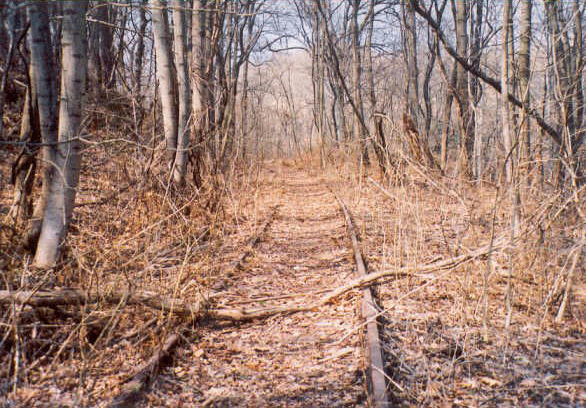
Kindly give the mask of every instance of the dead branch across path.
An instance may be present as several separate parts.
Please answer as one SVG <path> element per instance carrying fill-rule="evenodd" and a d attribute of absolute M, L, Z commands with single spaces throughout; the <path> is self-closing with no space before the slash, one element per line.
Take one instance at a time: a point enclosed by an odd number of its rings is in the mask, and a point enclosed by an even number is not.
<path fill-rule="evenodd" d="M 141 305 L 178 315 L 191 321 L 204 317 L 221 320 L 236 321 L 242 321 L 267 318 L 275 315 L 309 311 L 314 310 L 353 290 L 368 286 L 382 279 L 397 278 L 408 276 L 418 277 L 424 279 L 433 279 L 437 277 L 432 273 L 453 269 L 463 264 L 488 254 L 489 246 L 485 245 L 469 253 L 419 266 L 405 267 L 396 269 L 381 271 L 360 276 L 346 284 L 330 291 L 313 303 L 305 304 L 292 304 L 281 306 L 255 309 L 233 308 L 213 308 L 204 300 L 189 302 L 148 292 L 131 293 L 127 292 L 114 292 L 102 295 L 85 293 L 74 289 L 69 289 L 29 291 L 0 291 L 0 304 L 19 304 L 34 307 L 51 307 L 102 302 L 117 304 L 122 301 L 128 304 Z M 493 249 L 504 244 L 504 239 L 496 239 Z"/>

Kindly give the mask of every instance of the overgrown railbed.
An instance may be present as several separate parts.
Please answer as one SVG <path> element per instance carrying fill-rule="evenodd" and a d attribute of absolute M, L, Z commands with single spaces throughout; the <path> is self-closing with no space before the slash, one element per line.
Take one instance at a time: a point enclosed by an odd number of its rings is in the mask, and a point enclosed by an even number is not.
<path fill-rule="evenodd" d="M 18 238 L 21 226 L 2 222 L 0 264 L 4 290 L 36 291 L 75 288 L 92 296 L 90 300 L 34 309 L 17 302 L 0 305 L 2 323 L 0 385 L 2 403 L 24 406 L 86 406 L 138 399 L 138 404 L 177 405 L 181 402 L 246 404 L 246 396 L 225 396 L 223 387 L 199 388 L 189 378 L 213 368 L 225 374 L 230 381 L 239 381 L 229 363 L 234 353 L 262 355 L 265 366 L 270 366 L 269 349 L 247 350 L 224 347 L 223 338 L 238 339 L 238 328 L 262 330 L 263 324 L 229 325 L 210 319 L 200 322 L 145 301 L 135 301 L 137 294 L 150 293 L 165 299 L 181 299 L 183 305 L 234 306 L 242 295 L 241 278 L 256 284 L 261 269 L 252 256 L 250 270 L 233 274 L 233 260 L 244 259 L 257 233 L 264 230 L 274 208 L 261 202 L 277 202 L 283 191 L 271 172 L 265 174 L 264 198 L 257 199 L 259 180 L 251 174 L 212 181 L 222 189 L 169 188 L 161 151 L 148 137 L 130 133 L 123 141 L 107 133 L 94 133 L 87 149 L 75 220 L 61 265 L 50 271 L 35 271 Z M 523 193 L 521 232 L 511 247 L 508 239 L 510 207 L 503 193 L 489 183 L 468 184 L 405 165 L 399 177 L 384 179 L 340 161 L 325 171 L 327 182 L 349 204 L 357 223 L 370 273 L 387 272 L 375 286 L 383 312 L 380 317 L 391 393 L 398 406 L 580 406 L 586 404 L 586 279 L 580 238 L 584 228 L 580 213 L 584 214 L 585 189 L 577 190 L 578 197 L 546 187 Z M 352 292 L 328 299 L 324 287 L 315 284 L 293 298 L 302 300 L 297 311 L 308 312 L 316 319 L 324 313 L 316 307 L 335 299 L 329 306 L 341 312 L 353 303 Z M 165 344 L 183 343 L 171 356 L 175 365 L 142 383 L 145 362 L 166 363 Z M 348 343 L 342 350 L 326 355 L 318 347 L 311 352 L 330 366 L 339 359 L 350 359 L 359 380 L 361 371 Z M 513 310 L 510 327 L 505 327 L 509 249 L 513 248 Z M 322 237 L 336 248 L 335 263 L 317 257 L 319 267 L 340 269 L 344 251 L 343 234 L 335 237 Z M 285 168 L 300 181 L 308 168 L 319 168 L 308 159 L 295 170 L 289 162 L 273 162 L 271 171 L 278 173 Z M 311 407 L 303 391 L 290 395 L 284 389 L 278 401 Z M 361 393 L 349 392 L 337 385 L 347 407 L 365 403 Z M 574 271 L 569 301 L 562 316 L 555 321 L 565 294 L 570 270 Z M 281 302 L 280 295 L 253 297 L 259 307 Z M 10 201 L 10 189 L 3 186 L 1 199 L 2 217 Z M 249 373 L 259 372 L 258 363 L 242 361 Z M 2 180 L 9 174 L 9 160 L 1 160 Z M 315 398 L 330 399 L 327 390 L 316 390 Z M 451 258 L 467 260 L 432 268 Z M 360 325 L 349 318 L 344 323 L 356 331 Z M 142 391 L 150 383 L 149 392 L 135 394 L 133 386 Z M 282 220 L 305 222 L 282 214 Z M 213 384 L 214 376 L 207 375 L 206 386 Z M 286 321 L 303 322 L 303 315 Z M 279 373 L 286 375 L 289 368 L 282 366 Z M 283 278 L 289 269 L 277 269 Z"/>
<path fill-rule="evenodd" d="M 387 373 L 392 380 L 391 390 L 397 406 L 498 406 L 573 407 L 586 405 L 586 289 L 585 248 L 582 242 L 585 225 L 579 213 L 584 213 L 585 189 L 579 189 L 578 210 L 573 194 L 538 188 L 527 191 L 523 198 L 521 232 L 510 246 L 510 206 L 500 190 L 488 183 L 467 184 L 427 173 L 407 165 L 400 178 L 380 179 L 377 174 L 354 180 L 358 189 L 348 195 L 362 232 L 364 249 L 372 272 L 397 270 L 396 276 L 390 276 L 377 286 L 380 300 Z M 408 274 L 399 273 L 407 266 L 414 270 L 433 261 L 474 252 L 477 248 L 490 244 L 492 236 L 493 246 L 489 259 L 487 253 L 448 270 Z M 506 327 L 506 298 L 511 261 L 508 255 L 513 248 L 512 309 L 510 326 Z M 558 316 L 571 270 L 573 274 L 567 305 L 562 315 Z M 358 172 L 345 173 L 350 180 Z"/>

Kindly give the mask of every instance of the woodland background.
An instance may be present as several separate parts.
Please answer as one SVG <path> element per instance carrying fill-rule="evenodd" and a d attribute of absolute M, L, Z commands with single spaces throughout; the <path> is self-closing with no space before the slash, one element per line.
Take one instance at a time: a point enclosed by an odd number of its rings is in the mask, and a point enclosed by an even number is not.
<path fill-rule="evenodd" d="M 583 346 L 586 296 L 583 260 L 586 251 L 584 53 L 585 4 L 581 1 L 529 0 L 235 0 L 9 1 L 0 3 L 0 245 L 3 379 L 0 389 L 25 402 L 26 384 L 43 382 L 33 374 L 66 358 L 81 358 L 89 343 L 96 344 L 116 331 L 107 294 L 115 287 L 166 294 L 180 281 L 172 270 L 186 260 L 180 255 L 186 247 L 197 252 L 198 293 L 210 283 L 212 256 L 245 220 L 254 219 L 246 206 L 256 207 L 266 162 L 324 176 L 348 195 L 367 232 L 391 228 L 404 239 L 405 248 L 372 238 L 373 260 L 389 256 L 397 267 L 431 261 L 420 236 L 446 220 L 441 206 L 462 205 L 453 214 L 465 214 L 467 229 L 444 233 L 441 258 L 487 244 L 489 249 L 476 264 L 477 294 L 454 288 L 477 302 L 473 321 L 485 340 L 503 337 L 509 345 L 519 319 L 531 326 L 525 334 L 531 338 L 544 331 L 568 336 Z M 12 294 L 71 288 L 99 300 L 97 310 L 35 309 Z M 551 400 L 576 405 L 584 400 L 584 376 L 571 379 L 576 388 Z M 435 216 L 410 218 L 409 203 L 429 209 Z M 584 351 L 581 347 L 571 363 L 584 368 Z M 362 194 L 366 184 L 387 198 Z M 388 221 L 385 211 L 405 218 Z M 108 309 L 110 314 L 98 318 L 92 313 Z M 157 280 L 144 271 L 158 269 Z M 96 400 L 90 391 L 80 399 Z M 414 230 L 400 229 L 408 221 Z"/>

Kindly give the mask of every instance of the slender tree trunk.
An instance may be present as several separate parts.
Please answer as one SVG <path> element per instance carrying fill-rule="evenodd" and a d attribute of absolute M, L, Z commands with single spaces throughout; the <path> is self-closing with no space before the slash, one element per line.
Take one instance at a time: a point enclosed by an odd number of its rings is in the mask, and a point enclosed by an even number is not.
<path fill-rule="evenodd" d="M 383 174 L 388 174 L 387 163 L 386 141 L 383 129 L 382 117 L 377 110 L 377 102 L 375 86 L 372 50 L 372 40 L 374 29 L 375 12 L 374 14 L 375 0 L 369 0 L 369 5 L 368 26 L 365 45 L 365 51 L 366 73 L 368 85 L 368 93 L 370 104 L 370 114 L 372 118 L 372 129 L 371 133 L 374 137 L 372 142 L 374 151 L 376 155 L 380 169 Z"/>
<path fill-rule="evenodd" d="M 469 127 L 473 141 L 472 168 L 474 178 L 479 178 L 483 172 L 483 161 L 482 154 L 483 146 L 482 133 L 477 130 L 479 118 L 476 117 L 479 112 L 477 108 L 480 102 L 482 95 L 479 79 L 475 76 L 470 76 L 469 91 L 470 97 L 473 107 L 470 112 Z M 484 22 L 484 2 L 480 0 L 476 0 L 470 10 L 472 18 L 471 17 L 470 31 L 472 39 L 470 50 L 470 63 L 476 69 L 480 69 L 483 47 L 482 29 Z M 475 2 L 475 12 L 473 12 L 474 7 Z"/>
<path fill-rule="evenodd" d="M 515 156 L 513 152 L 513 145 L 510 122 L 511 122 L 510 111 L 510 106 L 506 97 L 510 91 L 510 77 L 509 72 L 510 64 L 509 45 L 511 29 L 508 18 L 510 17 L 511 0 L 505 0 L 503 14 L 503 24 L 502 39 L 503 45 L 502 49 L 501 72 L 502 95 L 501 108 L 501 115 L 503 131 L 503 143 L 505 150 L 505 161 L 504 165 L 505 171 L 505 177 L 507 184 L 511 185 L 513 181 L 514 160 Z"/>
<path fill-rule="evenodd" d="M 142 84 L 143 69 L 143 65 L 145 49 L 145 43 L 144 39 L 146 34 L 146 30 L 148 21 L 146 18 L 146 8 L 149 0 L 142 0 L 140 5 L 138 6 L 139 12 L 139 31 L 137 34 L 137 40 L 136 51 L 134 57 L 134 70 L 133 75 L 134 81 L 134 92 L 136 96 L 140 98 L 142 90 L 141 88 Z"/>
<path fill-rule="evenodd" d="M 167 14 L 167 5 L 165 0 L 151 0 L 152 10 L 152 19 L 157 68 L 157 76 L 161 98 L 161 102 L 163 114 L 163 125 L 170 171 L 174 171 L 177 147 L 178 129 L 177 74 L 173 60 L 170 29 Z"/>
<path fill-rule="evenodd" d="M 452 107 L 455 91 L 456 93 L 457 81 L 457 62 L 454 61 L 450 78 L 447 78 L 445 100 L 443 112 L 443 118 L 440 147 L 440 164 L 441 168 L 445 173 L 447 170 L 448 155 L 449 145 L 449 137 L 452 132 L 451 119 Z"/>
<path fill-rule="evenodd" d="M 417 62 L 417 35 L 415 13 L 409 1 L 403 1 L 403 12 L 402 16 L 404 31 L 403 47 L 406 61 L 407 77 L 406 99 L 407 99 L 407 113 L 414 125 L 415 129 L 419 133 L 419 112 L 420 108 L 419 101 L 419 74 Z"/>
<path fill-rule="evenodd" d="M 207 42 L 206 38 L 209 32 L 206 23 L 207 22 L 206 13 L 203 8 L 205 2 L 202 0 L 195 0 L 193 6 L 194 12 L 191 29 L 192 47 L 192 61 L 191 65 L 192 89 L 192 97 L 193 133 L 195 141 L 195 146 L 193 152 L 193 176 L 195 185 L 200 188 L 203 184 L 203 179 L 205 152 L 205 134 L 210 122 L 211 99 L 209 93 L 210 85 L 207 79 L 208 53 L 206 46 Z"/>
<path fill-rule="evenodd" d="M 513 170 L 513 161 L 514 155 L 512 151 L 511 130 L 511 120 L 509 103 L 506 95 L 508 95 L 510 82 L 509 71 L 510 60 L 509 51 L 509 45 L 511 29 L 509 22 L 510 18 L 511 0 L 505 0 L 503 10 L 502 53 L 501 76 L 502 95 L 501 108 L 503 135 L 503 139 L 505 147 L 505 167 L 506 179 L 511 199 L 514 195 Z M 508 328 L 511 322 L 512 310 L 512 294 L 513 258 L 514 228 L 513 222 L 514 214 L 513 210 L 511 220 L 511 227 L 510 231 L 511 235 L 511 248 L 509 248 L 509 271 L 506 298 L 506 310 L 505 327 Z M 513 206 L 513 200 L 511 200 L 511 209 Z"/>
<path fill-rule="evenodd" d="M 116 9 L 110 5 L 104 0 L 99 0 L 95 8 L 95 17 L 97 21 L 92 24 L 92 42 L 90 62 L 95 75 L 96 82 L 99 88 L 104 89 L 111 89 L 115 83 L 114 67 L 115 63 L 114 52 L 114 24 L 116 20 Z"/>
<path fill-rule="evenodd" d="M 34 81 L 30 81 L 29 86 L 26 92 L 21 121 L 19 141 L 24 145 L 13 167 L 11 180 L 14 185 L 14 192 L 13 203 L 11 208 L 9 214 L 15 221 L 22 222 L 30 219 L 32 215 L 32 192 L 36 173 L 37 161 L 37 148 L 33 146 L 42 141 L 39 123 L 36 89 L 34 85 Z"/>
<path fill-rule="evenodd" d="M 63 6 L 64 15 L 62 30 L 62 59 L 61 86 L 58 135 L 59 143 L 56 149 L 56 160 L 52 168 L 49 191 L 43 220 L 43 224 L 35 256 L 35 264 L 40 267 L 52 267 L 56 262 L 72 216 L 81 165 L 81 143 L 78 139 L 82 117 L 83 100 L 85 95 L 87 63 L 87 44 L 85 22 L 85 14 L 89 1 L 64 1 Z"/>
<path fill-rule="evenodd" d="M 519 54 L 519 76 L 521 99 L 527 107 L 530 103 L 530 95 L 529 88 L 531 72 L 530 71 L 530 58 L 532 15 L 532 0 L 522 0 L 520 12 L 520 31 Z M 531 171 L 530 164 L 531 157 L 530 156 L 531 149 L 530 138 L 530 120 L 525 111 L 521 110 L 520 126 L 519 167 L 521 182 L 524 187 L 528 185 L 529 181 L 529 175 Z"/>
<path fill-rule="evenodd" d="M 187 12 L 184 7 L 186 2 L 179 0 L 174 0 L 173 16 L 175 29 L 174 30 L 174 40 L 175 60 L 177 68 L 178 96 L 178 111 L 179 119 L 177 133 L 177 151 L 173 171 L 173 177 L 175 182 L 179 185 L 184 185 L 188 159 L 188 149 L 191 131 L 189 126 L 192 110 L 192 88 L 189 74 L 188 45 L 188 30 Z"/>
<path fill-rule="evenodd" d="M 466 178 L 470 178 L 473 173 L 471 168 L 474 144 L 474 138 L 471 127 L 471 112 L 468 87 L 469 84 L 467 71 L 459 63 L 457 66 L 457 87 L 459 114 L 460 149 L 458 161 L 458 170 L 460 175 Z M 468 39 L 467 22 L 468 18 L 467 14 L 469 6 L 469 0 L 458 0 L 456 3 L 456 45 L 458 54 L 467 59 L 468 57 Z"/>
<path fill-rule="evenodd" d="M 361 0 L 352 0 L 351 32 L 352 44 L 352 73 L 353 97 L 356 108 L 355 117 L 353 123 L 354 140 L 357 142 L 360 149 L 360 156 L 362 161 L 367 165 L 370 163 L 369 158 L 367 144 L 365 138 L 365 133 L 363 128 L 364 120 L 364 112 L 362 96 L 362 64 L 360 50 L 360 31 L 358 23 L 358 16 Z"/>
<path fill-rule="evenodd" d="M 49 5 L 44 1 L 29 2 L 30 36 L 30 45 L 31 53 L 30 66 L 32 89 L 36 96 L 36 100 L 30 101 L 38 105 L 39 125 L 43 144 L 42 151 L 42 188 L 40 196 L 36 203 L 32 218 L 24 236 L 24 244 L 33 254 L 36 250 L 38 240 L 41 233 L 43 219 L 51 180 L 56 171 L 55 166 L 57 154 L 58 126 L 58 103 L 57 84 L 55 73 L 55 66 L 49 17 Z"/>
<path fill-rule="evenodd" d="M 320 156 L 321 166 L 325 165 L 325 151 L 326 147 L 324 111 L 325 107 L 324 92 L 325 75 L 324 54 L 325 47 L 323 43 L 323 26 L 327 23 L 321 16 L 316 4 L 312 9 L 313 26 L 312 49 L 312 73 L 313 101 L 314 107 L 313 109 L 314 123 L 316 129 L 318 142 L 320 143 Z"/>

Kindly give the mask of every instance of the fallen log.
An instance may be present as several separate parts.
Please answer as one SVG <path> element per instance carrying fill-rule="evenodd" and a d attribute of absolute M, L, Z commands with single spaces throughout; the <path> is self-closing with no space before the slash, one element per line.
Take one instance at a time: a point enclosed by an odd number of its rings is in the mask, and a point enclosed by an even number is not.
<path fill-rule="evenodd" d="M 189 303 L 182 300 L 165 297 L 154 293 L 146 292 L 139 292 L 135 293 L 125 292 L 114 292 L 102 294 L 90 294 L 71 288 L 65 288 L 54 290 L 22 291 L 8 291 L 4 290 L 0 291 L 0 304 L 10 304 L 14 303 L 34 307 L 51 307 L 71 305 L 78 305 L 101 302 L 117 304 L 121 302 L 128 304 L 135 304 L 144 305 L 159 310 L 171 312 L 175 314 L 187 317 L 193 317 L 200 316 L 202 312 L 205 308 L 204 301 Z"/>

